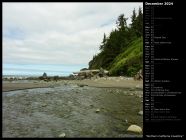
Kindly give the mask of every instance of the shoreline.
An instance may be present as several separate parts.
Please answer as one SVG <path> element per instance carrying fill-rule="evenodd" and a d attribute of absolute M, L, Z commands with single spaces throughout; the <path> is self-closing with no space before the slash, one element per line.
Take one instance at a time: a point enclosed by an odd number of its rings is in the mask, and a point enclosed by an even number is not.
<path fill-rule="evenodd" d="M 100 88 L 115 88 L 128 89 L 143 90 L 143 81 L 136 81 L 130 78 L 131 79 L 125 79 L 122 77 L 112 77 L 106 78 L 102 77 L 104 78 L 91 79 L 77 80 L 60 80 L 56 82 L 57 81 L 48 81 L 50 82 L 40 81 L 39 80 L 33 81 L 29 80 L 26 83 L 20 80 L 15 82 L 16 83 L 8 82 L 3 82 L 3 86 L 2 91 L 5 92 L 11 91 L 28 89 L 39 88 L 48 88 L 57 86 L 62 85 L 73 84 L 77 85 L 81 87 L 86 86 Z"/>
<path fill-rule="evenodd" d="M 3 83 L 3 86 L 2 91 L 5 92 L 13 91 L 20 90 L 28 89 L 39 88 L 46 88 L 50 87 L 50 85 L 41 83 L 40 84 L 34 83 Z"/>

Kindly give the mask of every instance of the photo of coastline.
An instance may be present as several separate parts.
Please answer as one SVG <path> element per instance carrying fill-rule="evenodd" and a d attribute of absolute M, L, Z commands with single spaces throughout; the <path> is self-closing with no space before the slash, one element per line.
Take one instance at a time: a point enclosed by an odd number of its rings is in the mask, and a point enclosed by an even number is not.
<path fill-rule="evenodd" d="M 2 81 L 3 85 L 2 94 L 2 134 L 4 138 L 82 138 L 94 137 L 97 138 L 116 138 L 143 137 L 143 2 L 102 3 L 17 3 L 5 2 L 2 4 L 3 10 L 3 70 Z"/>

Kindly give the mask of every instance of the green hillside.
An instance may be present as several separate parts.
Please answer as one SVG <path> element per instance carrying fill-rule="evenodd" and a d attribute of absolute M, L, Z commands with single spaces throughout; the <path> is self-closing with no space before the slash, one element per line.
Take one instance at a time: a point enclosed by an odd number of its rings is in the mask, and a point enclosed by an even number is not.
<path fill-rule="evenodd" d="M 121 53 L 115 58 L 113 62 L 109 67 L 109 71 L 111 75 L 118 75 L 123 74 L 129 76 L 134 76 L 141 68 L 142 70 L 143 64 L 143 40 L 142 38 L 138 38 L 130 43 L 126 49 L 126 50 Z"/>
<path fill-rule="evenodd" d="M 89 63 L 89 69 L 98 69 L 102 68 L 108 70 L 110 75 L 113 76 L 123 75 L 128 76 L 134 76 L 139 70 L 143 68 L 143 17 L 142 10 L 140 7 L 137 15 L 134 8 L 131 18 L 132 23 L 129 25 L 127 25 L 127 19 L 124 14 L 119 15 L 119 16 L 116 22 L 116 28 L 113 30 L 106 36 L 105 32 L 104 34 L 103 39 L 99 47 L 100 51 L 101 52 L 95 55 L 94 55 L 92 59 Z"/>

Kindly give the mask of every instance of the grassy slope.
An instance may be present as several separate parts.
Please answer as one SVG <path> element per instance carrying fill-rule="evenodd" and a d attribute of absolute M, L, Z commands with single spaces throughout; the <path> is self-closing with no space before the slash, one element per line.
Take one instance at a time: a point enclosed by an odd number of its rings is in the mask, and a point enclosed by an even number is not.
<path fill-rule="evenodd" d="M 139 38 L 130 43 L 128 47 L 114 59 L 113 63 L 109 66 L 109 71 L 111 75 L 120 75 L 122 73 L 127 76 L 134 76 L 143 66 L 143 39 L 141 38 Z"/>

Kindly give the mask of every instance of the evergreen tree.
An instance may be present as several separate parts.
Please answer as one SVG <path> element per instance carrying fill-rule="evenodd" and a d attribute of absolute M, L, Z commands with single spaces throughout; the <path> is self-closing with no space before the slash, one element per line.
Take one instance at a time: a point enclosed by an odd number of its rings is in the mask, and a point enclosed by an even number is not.
<path fill-rule="evenodd" d="M 104 34 L 103 41 L 102 42 L 99 49 L 103 51 L 106 45 L 106 41 L 107 41 L 105 32 Z"/>
<path fill-rule="evenodd" d="M 131 17 L 131 23 L 132 21 L 131 25 L 131 29 L 132 27 L 134 29 L 136 26 L 136 21 L 137 17 L 135 9 L 134 8 L 133 13 Z"/>
<path fill-rule="evenodd" d="M 138 13 L 138 14 L 137 16 L 134 8 L 133 13 L 131 17 L 131 20 L 132 24 L 131 22 L 130 34 L 135 37 L 135 36 L 139 37 L 143 35 L 143 17 L 142 10 L 139 6 Z"/>
<path fill-rule="evenodd" d="M 118 30 L 121 31 L 122 31 L 126 30 L 127 24 L 127 22 L 126 22 L 128 18 L 126 18 L 125 19 L 124 14 L 121 14 L 118 18 L 116 22 Z"/>
<path fill-rule="evenodd" d="M 135 39 L 137 35 L 136 36 L 137 28 L 137 21 L 136 23 L 137 19 L 137 16 L 136 11 L 134 8 L 133 13 L 131 17 L 131 22 L 128 34 L 129 40 L 129 42 L 134 39 Z"/>
<path fill-rule="evenodd" d="M 141 7 L 139 7 L 138 14 L 136 21 L 136 27 L 137 25 L 136 29 L 137 27 L 136 32 L 137 36 L 139 37 L 143 35 L 143 15 Z"/>

